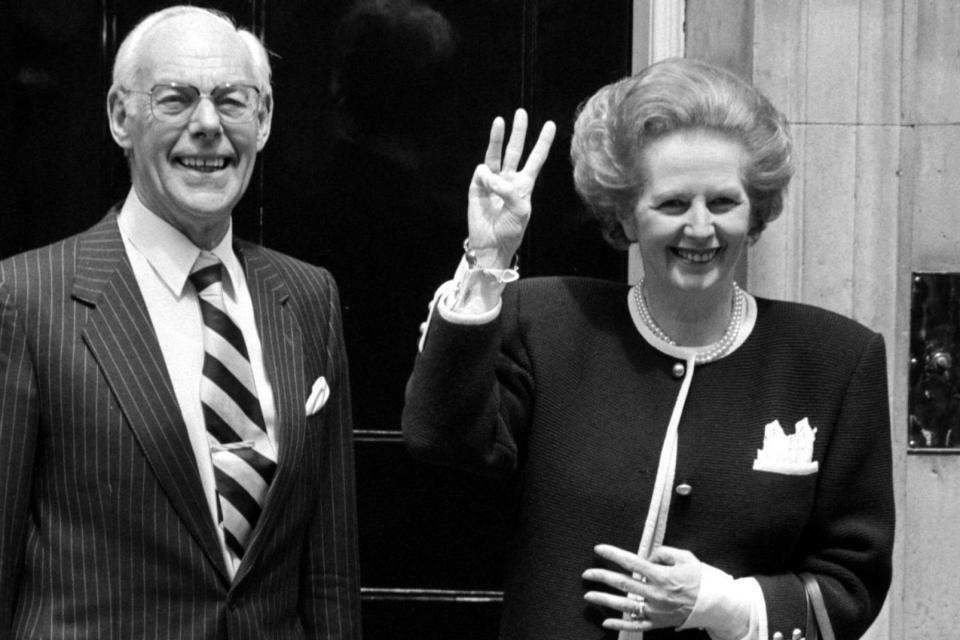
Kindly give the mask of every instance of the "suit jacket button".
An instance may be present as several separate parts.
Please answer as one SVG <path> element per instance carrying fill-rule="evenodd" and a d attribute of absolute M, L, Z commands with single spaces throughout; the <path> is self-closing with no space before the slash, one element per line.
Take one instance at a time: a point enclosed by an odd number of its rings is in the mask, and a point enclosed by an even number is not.
<path fill-rule="evenodd" d="M 678 378 L 678 379 L 683 377 L 685 373 L 685 364 L 677 362 L 679 363 L 674 364 L 672 369 L 672 373 L 673 377 Z"/>
<path fill-rule="evenodd" d="M 675 491 L 678 495 L 683 496 L 689 496 L 692 492 L 692 486 L 686 483 L 682 483 L 676 486 Z"/>

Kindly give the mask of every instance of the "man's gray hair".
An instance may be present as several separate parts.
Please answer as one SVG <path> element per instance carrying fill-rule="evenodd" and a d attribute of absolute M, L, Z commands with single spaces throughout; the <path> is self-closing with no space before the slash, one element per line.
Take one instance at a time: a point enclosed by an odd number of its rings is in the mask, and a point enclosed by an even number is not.
<path fill-rule="evenodd" d="M 260 39 L 248 30 L 238 27 L 233 19 L 227 14 L 216 10 L 186 5 L 177 5 L 160 10 L 147 16 L 138 23 L 124 39 L 117 51 L 114 63 L 112 81 L 114 88 L 121 87 L 130 88 L 138 69 L 138 63 L 142 44 L 153 29 L 164 21 L 178 16 L 191 14 L 212 16 L 223 21 L 233 28 L 250 53 L 256 83 L 262 95 L 266 96 L 272 93 L 271 83 L 271 70 L 267 51 Z"/>

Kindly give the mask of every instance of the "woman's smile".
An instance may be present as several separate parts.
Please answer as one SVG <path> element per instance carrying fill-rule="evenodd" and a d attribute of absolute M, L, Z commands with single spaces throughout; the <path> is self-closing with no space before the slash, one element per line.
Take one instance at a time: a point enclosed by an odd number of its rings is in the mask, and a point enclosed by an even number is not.
<path fill-rule="evenodd" d="M 670 252 L 679 258 L 687 262 L 694 264 L 703 264 L 708 263 L 724 251 L 724 247 L 717 247 L 706 249 L 693 249 L 681 247 L 669 247 Z"/>

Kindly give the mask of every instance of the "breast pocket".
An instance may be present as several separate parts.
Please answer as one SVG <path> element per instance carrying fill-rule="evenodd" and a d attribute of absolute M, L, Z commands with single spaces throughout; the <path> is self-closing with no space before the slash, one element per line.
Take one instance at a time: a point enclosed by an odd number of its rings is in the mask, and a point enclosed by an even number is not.
<path fill-rule="evenodd" d="M 800 539 L 809 519 L 814 505 L 818 473 L 790 474 L 767 471 L 752 471 L 748 495 L 750 516 L 754 522 L 765 522 L 764 534 L 757 537 L 753 543 L 768 557 L 788 557 Z"/>
<path fill-rule="evenodd" d="M 304 406 L 305 413 L 308 418 L 312 417 L 319 413 L 323 409 L 330 397 L 330 388 L 325 376 L 319 376 L 312 384 L 310 392 Z"/>

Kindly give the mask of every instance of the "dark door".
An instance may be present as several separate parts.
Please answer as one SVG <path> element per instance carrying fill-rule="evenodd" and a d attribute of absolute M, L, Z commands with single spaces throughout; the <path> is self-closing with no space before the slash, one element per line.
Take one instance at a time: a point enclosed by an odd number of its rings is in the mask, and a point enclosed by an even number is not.
<path fill-rule="evenodd" d="M 475 163 L 481 162 L 491 119 L 525 106 L 536 129 L 548 118 L 558 122 L 558 137 L 534 195 L 535 215 L 520 255 L 522 275 L 574 274 L 625 279 L 626 257 L 607 248 L 574 193 L 570 176 L 569 141 L 576 105 L 600 86 L 629 72 L 631 0 L 582 3 L 576 0 L 446 0 L 414 1 L 220 0 L 204 3 L 226 11 L 263 36 L 272 56 L 276 110 L 271 137 L 250 188 L 234 217 L 238 234 L 330 269 L 340 285 L 351 366 L 356 435 L 365 631 L 368 639 L 496 638 L 502 560 L 510 539 L 514 486 L 415 464 L 405 454 L 398 432 L 404 384 L 414 358 L 418 330 L 435 287 L 451 276 L 462 253 L 467 185 Z M 44 244 L 92 225 L 130 189 L 126 166 L 106 127 L 105 96 L 117 41 L 146 13 L 171 3 L 113 0 L 90 3 L 55 0 L 6 1 L 0 36 L 4 91 L 0 99 L 0 133 L 5 151 L 0 174 L 0 257 Z"/>

